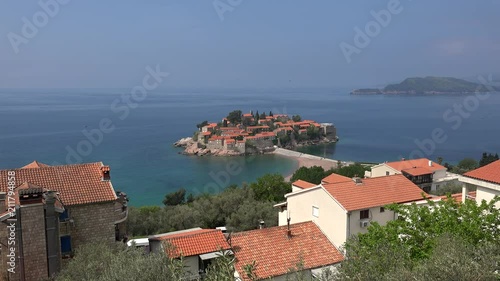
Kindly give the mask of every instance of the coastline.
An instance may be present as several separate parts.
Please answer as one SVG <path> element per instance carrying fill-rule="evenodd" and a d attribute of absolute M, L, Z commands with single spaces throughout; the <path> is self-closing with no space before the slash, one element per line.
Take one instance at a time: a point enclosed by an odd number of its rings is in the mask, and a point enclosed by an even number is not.
<path fill-rule="evenodd" d="M 287 181 L 291 178 L 293 174 L 298 168 L 303 167 L 321 166 L 323 169 L 328 170 L 337 167 L 337 160 L 316 156 L 299 152 L 281 148 L 277 148 L 273 153 L 273 154 L 288 158 L 296 162 L 296 168 L 291 173 L 284 176 Z M 341 162 L 345 165 L 350 165 L 352 162 Z"/>

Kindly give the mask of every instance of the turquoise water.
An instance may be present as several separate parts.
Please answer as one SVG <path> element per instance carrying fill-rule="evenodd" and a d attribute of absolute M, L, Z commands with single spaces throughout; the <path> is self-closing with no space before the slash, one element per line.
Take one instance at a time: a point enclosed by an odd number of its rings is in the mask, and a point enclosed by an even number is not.
<path fill-rule="evenodd" d="M 295 162 L 278 156 L 270 155 L 255 157 L 190 157 L 179 154 L 181 149 L 172 147 L 172 143 L 181 138 L 192 135 L 196 124 L 204 120 L 217 121 L 233 109 L 267 111 L 271 110 L 275 113 L 299 114 L 304 118 L 325 122 L 333 122 L 337 126 L 340 142 L 336 144 L 304 148 L 309 153 L 342 160 L 378 162 L 393 160 L 403 157 L 408 158 L 413 151 L 422 151 L 416 143 L 432 137 L 433 130 L 440 127 L 447 137 L 445 142 L 434 144 L 434 148 L 424 153 L 428 158 L 444 157 L 447 162 L 455 162 L 466 157 L 479 158 L 482 152 L 500 152 L 500 133 L 498 120 L 500 120 L 500 95 L 493 95 L 485 101 L 481 101 L 475 110 L 455 129 L 456 123 L 443 118 L 443 114 L 452 109 L 454 104 L 463 104 L 465 97 L 440 96 L 436 97 L 395 97 L 379 96 L 367 97 L 347 95 L 348 89 L 333 90 L 265 90 L 212 91 L 202 90 L 153 92 L 121 121 L 122 112 L 114 112 L 110 106 L 125 90 L 0 90 L 0 168 L 4 169 L 22 166 L 34 160 L 50 164 L 67 162 L 67 148 L 75 149 L 79 143 L 86 138 L 81 131 L 96 129 L 103 118 L 109 118 L 115 127 L 114 131 L 103 135 L 102 142 L 92 146 L 90 153 L 82 158 L 83 162 L 102 161 L 110 166 L 114 189 L 126 191 L 131 196 L 131 205 L 160 204 L 164 194 L 183 187 L 196 194 L 203 192 L 217 192 L 227 184 L 249 182 L 266 173 L 277 173 L 288 174 L 295 168 Z"/>

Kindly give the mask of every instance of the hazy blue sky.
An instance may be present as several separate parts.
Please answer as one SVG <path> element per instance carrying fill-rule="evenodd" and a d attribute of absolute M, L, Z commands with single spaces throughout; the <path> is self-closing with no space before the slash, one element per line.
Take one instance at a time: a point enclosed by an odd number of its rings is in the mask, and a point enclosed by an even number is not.
<path fill-rule="evenodd" d="M 442 76 L 471 77 L 486 73 L 500 74 L 500 0 L 400 1 L 401 13 L 393 14 L 389 24 L 381 30 L 359 54 L 352 54 L 351 63 L 347 62 L 339 46 L 343 41 L 354 46 L 355 26 L 363 29 L 373 18 L 370 12 L 386 9 L 390 0 L 373 1 L 291 0 L 244 0 L 230 12 L 224 13 L 224 21 L 220 19 L 211 0 L 140 0 L 70 1 L 31 38 L 19 45 L 19 54 L 15 53 L 8 36 L 10 32 L 22 36 L 23 16 L 33 23 L 33 16 L 42 9 L 36 1 L 3 0 L 0 4 L 0 88 L 25 88 L 50 87 L 74 88 L 131 87 L 139 83 L 146 72 L 145 66 L 160 64 L 163 70 L 172 73 L 163 86 L 182 87 L 227 87 L 234 88 L 257 87 L 352 87 L 377 85 L 398 81 L 409 76 L 437 75 Z"/>

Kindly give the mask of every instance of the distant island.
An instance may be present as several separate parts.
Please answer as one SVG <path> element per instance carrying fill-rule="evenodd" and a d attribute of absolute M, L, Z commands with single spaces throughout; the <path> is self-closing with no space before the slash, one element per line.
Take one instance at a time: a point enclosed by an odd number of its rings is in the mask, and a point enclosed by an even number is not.
<path fill-rule="evenodd" d="M 200 156 L 207 155 L 227 156 L 264 153 L 274 151 L 276 147 L 293 148 L 299 146 L 333 142 L 337 142 L 336 129 L 332 123 L 318 123 L 313 120 L 302 120 L 301 115 L 294 115 L 291 117 L 285 114 L 280 114 L 252 112 L 243 114 L 241 110 L 235 110 L 230 113 L 218 123 L 211 123 L 204 121 L 197 125 L 198 130 L 190 137 L 184 138 L 174 143 L 174 146 L 185 148 L 183 153 L 189 155 L 196 155 Z"/>
<path fill-rule="evenodd" d="M 498 88 L 488 87 L 484 85 L 471 82 L 460 79 L 447 77 L 433 77 L 429 76 L 424 78 L 408 78 L 398 84 L 391 84 L 382 89 L 358 89 L 354 90 L 349 94 L 354 95 L 447 95 L 452 94 L 456 95 L 461 94 L 470 94 L 478 92 L 485 92 L 498 91 Z"/>

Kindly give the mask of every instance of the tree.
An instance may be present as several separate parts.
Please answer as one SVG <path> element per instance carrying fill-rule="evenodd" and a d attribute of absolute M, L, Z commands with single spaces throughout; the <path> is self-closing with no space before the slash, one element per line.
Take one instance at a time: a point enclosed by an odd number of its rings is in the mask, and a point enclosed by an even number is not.
<path fill-rule="evenodd" d="M 442 158 L 444 157 L 437 157 L 437 161 L 436 162 L 441 165 L 442 165 L 444 159 Z"/>
<path fill-rule="evenodd" d="M 259 117 L 261 118 L 259 119 L 266 119 L 266 115 L 264 111 Z"/>
<path fill-rule="evenodd" d="M 355 164 L 347 166 L 341 166 L 340 168 L 328 170 L 325 174 L 325 177 L 333 173 L 334 173 L 345 176 L 350 178 L 357 177 L 364 177 L 364 175 L 365 171 L 369 171 L 370 169 L 369 167 L 362 165 L 358 163 L 355 163 Z"/>
<path fill-rule="evenodd" d="M 440 187 L 435 191 L 431 191 L 430 194 L 441 196 L 449 194 L 454 194 L 462 192 L 462 187 L 460 183 L 456 182 L 449 182 Z"/>
<path fill-rule="evenodd" d="M 478 162 L 475 160 L 471 158 L 466 158 L 462 160 L 453 168 L 453 170 L 452 171 L 459 174 L 462 174 L 475 169 L 478 167 Z"/>
<path fill-rule="evenodd" d="M 185 202 L 186 190 L 182 188 L 176 191 L 165 195 L 165 197 L 163 201 L 163 204 L 166 206 L 174 206 L 182 204 L 186 203 Z"/>
<path fill-rule="evenodd" d="M 273 114 L 271 110 L 269 113 L 269 116 L 273 117 Z"/>
<path fill-rule="evenodd" d="M 495 203 L 500 201 L 498 196 L 489 203 L 485 201 L 478 203 L 469 199 L 463 203 L 458 203 L 452 198 L 442 201 L 435 202 L 428 200 L 428 206 L 406 205 L 390 205 L 385 208 L 398 213 L 398 219 L 389 222 L 383 227 L 374 221 L 368 228 L 368 232 L 348 240 L 345 245 L 347 256 L 340 269 L 338 280 L 471 280 L 467 277 L 455 278 L 459 276 L 469 276 L 466 272 L 471 270 L 470 274 L 481 273 L 477 276 L 495 276 L 495 270 L 499 269 L 500 255 L 498 250 L 500 243 L 500 210 L 495 207 Z M 482 279 L 472 278 L 476 280 L 495 280 L 486 278 Z M 437 278 L 437 276 L 451 276 L 448 278 Z M 460 252 L 468 253 L 466 255 L 457 254 Z M 454 269 L 462 266 L 466 268 Z M 441 272 L 428 272 L 437 270 Z"/>
<path fill-rule="evenodd" d="M 318 139 L 320 136 L 320 129 L 312 125 L 307 128 L 307 136 L 311 139 Z"/>
<path fill-rule="evenodd" d="M 266 174 L 250 185 L 250 187 L 253 191 L 255 195 L 256 200 L 262 201 L 265 200 L 275 202 L 279 202 L 284 200 L 284 194 L 291 192 L 291 188 L 290 184 L 285 181 L 282 175 L 278 174 Z"/>
<path fill-rule="evenodd" d="M 479 167 L 482 167 L 498 160 L 499 160 L 499 158 L 498 154 L 492 155 L 494 154 L 489 153 L 488 155 L 485 151 L 482 155 L 482 157 L 479 163 Z"/>
<path fill-rule="evenodd" d="M 312 183 L 316 184 L 320 184 L 322 179 L 326 177 L 324 169 L 320 166 L 314 166 L 310 167 L 301 167 L 295 171 L 293 175 L 292 176 L 290 181 L 293 182 L 297 180 L 303 180 Z"/>
<path fill-rule="evenodd" d="M 121 280 L 125 281 L 146 280 L 181 280 L 184 276 L 182 259 L 170 259 L 163 253 L 157 253 L 145 254 L 143 249 L 137 249 L 121 244 L 90 243 L 77 248 L 75 255 L 55 278 L 56 281 L 88 280 L 107 281 Z"/>
<path fill-rule="evenodd" d="M 302 119 L 300 115 L 293 115 L 292 118 L 293 121 L 296 122 L 300 122 Z"/>
<path fill-rule="evenodd" d="M 227 118 L 223 120 L 223 122 L 222 126 L 224 127 L 228 127 L 228 123 Z"/>
<path fill-rule="evenodd" d="M 233 110 L 235 111 L 230 112 L 227 117 L 226 117 L 229 122 L 233 124 L 237 124 L 241 123 L 242 119 L 242 111 L 240 110 Z"/>
<path fill-rule="evenodd" d="M 207 120 L 204 121 L 196 125 L 198 129 L 200 129 L 205 126 L 209 124 Z"/>

